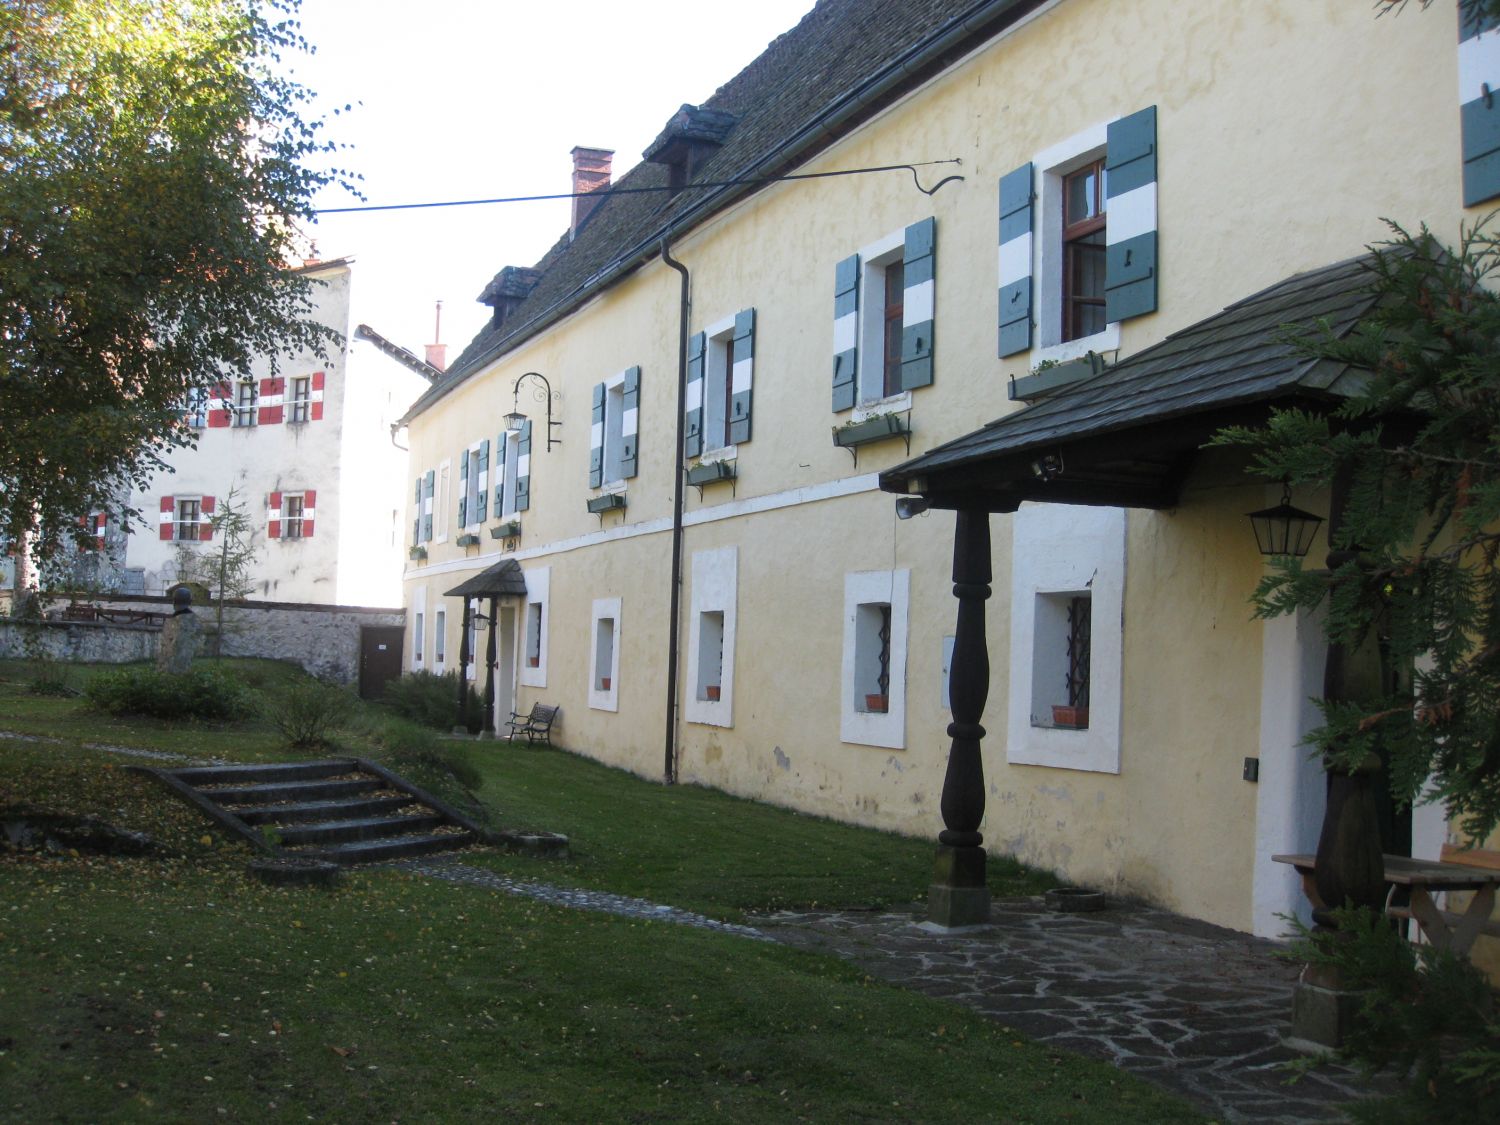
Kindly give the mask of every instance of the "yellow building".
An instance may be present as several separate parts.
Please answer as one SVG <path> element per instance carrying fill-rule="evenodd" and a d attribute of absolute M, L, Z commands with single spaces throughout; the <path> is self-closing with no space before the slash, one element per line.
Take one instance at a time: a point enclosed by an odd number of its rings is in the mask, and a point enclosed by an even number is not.
<path fill-rule="evenodd" d="M 1300 899 L 1295 876 L 1269 855 L 1311 849 L 1323 811 L 1322 772 L 1296 743 L 1314 721 L 1323 647 L 1315 626 L 1292 619 L 1252 622 L 1248 597 L 1263 569 L 1243 514 L 1278 500 L 1231 458 L 1197 452 L 1209 425 L 1253 407 L 1336 394 L 1338 375 L 1297 369 L 1273 346 L 1274 327 L 1305 312 L 1358 315 L 1360 275 L 1345 264 L 1387 233 L 1382 216 L 1453 238 L 1472 201 L 1500 194 L 1489 152 L 1465 152 L 1454 88 L 1486 82 L 1489 34 L 1459 49 L 1455 3 L 1378 16 L 1367 5 L 1280 0 L 1248 6 L 1179 0 L 825 0 L 703 106 L 684 106 L 614 193 L 576 201 L 573 227 L 535 268 L 506 267 L 484 293 L 495 317 L 407 416 L 412 454 L 407 667 L 452 671 L 461 661 L 464 601 L 445 592 L 507 559 L 521 566 L 527 594 L 498 603 L 495 710 L 561 705 L 556 737 L 572 750 L 633 770 L 914 835 L 935 835 L 949 752 L 955 516 L 942 490 L 990 489 L 989 671 L 982 748 L 985 847 L 1239 930 L 1276 933 Z M 1050 397 L 1101 362 L 1123 375 L 1092 420 L 1046 431 Z M 579 189 L 609 183 L 609 152 L 573 150 Z M 1439 812 L 1418 810 L 1412 847 L 1434 857 L 1445 832 Z M 1191 386 L 1211 392 L 1179 411 L 1171 396 Z M 1032 400 L 1023 425 L 987 430 Z"/>

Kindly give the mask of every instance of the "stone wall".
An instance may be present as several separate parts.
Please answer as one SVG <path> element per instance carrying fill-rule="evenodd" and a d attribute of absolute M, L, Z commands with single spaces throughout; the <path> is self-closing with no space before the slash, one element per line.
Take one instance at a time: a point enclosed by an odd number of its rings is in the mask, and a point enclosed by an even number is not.
<path fill-rule="evenodd" d="M 213 607 L 194 607 L 205 629 L 201 656 L 217 651 L 224 655 L 288 660 L 297 663 L 310 673 L 345 684 L 358 682 L 361 626 L 404 626 L 405 614 L 398 609 L 245 601 L 226 605 L 222 638 L 217 634 Z M 121 663 L 155 659 L 160 635 L 160 628 L 89 621 L 64 621 L 52 618 L 35 627 L 41 655 L 67 661 Z M 26 633 L 29 627 L 0 618 L 0 657 L 25 658 L 35 654 L 27 648 Z M 111 596 L 90 603 L 103 607 L 171 613 L 170 598 Z M 61 613 L 61 602 L 48 606 L 49 615 Z"/>

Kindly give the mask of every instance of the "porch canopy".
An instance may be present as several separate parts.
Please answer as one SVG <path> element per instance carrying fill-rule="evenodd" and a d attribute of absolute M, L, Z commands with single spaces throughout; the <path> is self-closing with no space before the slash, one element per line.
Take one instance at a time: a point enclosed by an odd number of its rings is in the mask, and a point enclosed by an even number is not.
<path fill-rule="evenodd" d="M 445 596 L 472 598 L 477 597 L 501 597 L 509 595 L 525 595 L 527 591 L 522 566 L 515 559 L 504 559 L 455 587 L 445 592 Z"/>
<path fill-rule="evenodd" d="M 925 498 L 931 507 L 982 512 L 1012 512 L 1024 501 L 1163 509 L 1173 507 L 1199 448 L 1224 426 L 1264 422 L 1273 406 L 1326 411 L 1361 385 L 1365 373 L 1337 362 L 1312 359 L 1297 352 L 1285 339 L 1284 326 L 1325 321 L 1337 336 L 1347 335 L 1376 302 L 1371 292 L 1373 256 L 1365 255 L 1292 277 L 1242 300 L 1115 365 L 1062 386 L 1024 408 L 880 474 L 882 490 Z"/>

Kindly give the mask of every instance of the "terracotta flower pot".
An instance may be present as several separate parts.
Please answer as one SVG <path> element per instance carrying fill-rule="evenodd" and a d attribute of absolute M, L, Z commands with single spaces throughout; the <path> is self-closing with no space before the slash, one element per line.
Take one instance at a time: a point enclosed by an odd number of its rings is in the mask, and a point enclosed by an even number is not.
<path fill-rule="evenodd" d="M 611 688 L 611 677 L 602 677 L 600 683 L 601 683 L 600 690 L 605 691 L 609 691 Z"/>
<path fill-rule="evenodd" d="M 1053 722 L 1055 726 L 1077 729 L 1087 729 L 1089 720 L 1089 707 L 1053 705 L 1052 710 Z"/>
<path fill-rule="evenodd" d="M 865 706 L 867 712 L 876 713 L 888 713 L 888 695 L 878 693 L 870 693 L 865 695 Z"/>
<path fill-rule="evenodd" d="M 530 656 L 528 659 L 528 666 L 535 668 L 535 667 L 539 667 L 539 656 Z"/>
<path fill-rule="evenodd" d="M 707 701 L 719 701 L 721 697 L 721 689 L 720 685 L 709 685 L 704 688 Z"/>

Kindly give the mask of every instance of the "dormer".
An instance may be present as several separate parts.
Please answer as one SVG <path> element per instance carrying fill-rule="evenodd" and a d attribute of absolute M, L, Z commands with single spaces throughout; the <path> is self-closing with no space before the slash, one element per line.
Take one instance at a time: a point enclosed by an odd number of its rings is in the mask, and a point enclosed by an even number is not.
<path fill-rule="evenodd" d="M 644 161 L 667 166 L 669 186 L 673 194 L 693 180 L 702 166 L 722 145 L 737 121 L 736 116 L 728 112 L 684 104 L 668 122 L 663 131 L 643 153 Z"/>
<path fill-rule="evenodd" d="M 506 319 L 526 298 L 536 286 L 541 276 L 540 271 L 528 267 L 506 266 L 492 279 L 477 299 L 481 303 L 491 306 L 493 311 L 491 329 L 498 329 Z"/>

